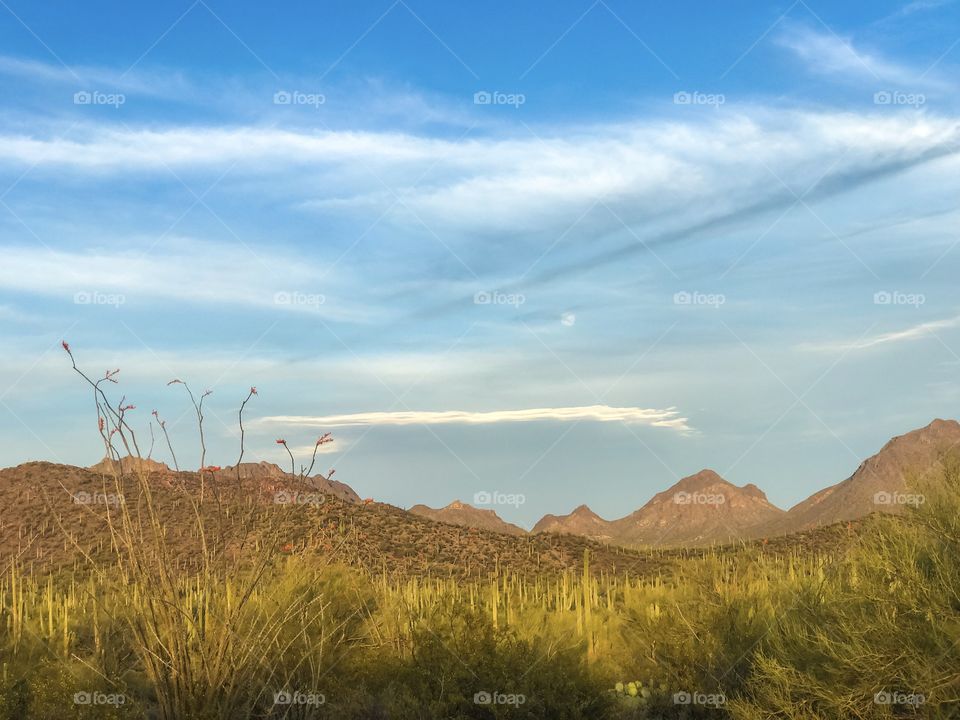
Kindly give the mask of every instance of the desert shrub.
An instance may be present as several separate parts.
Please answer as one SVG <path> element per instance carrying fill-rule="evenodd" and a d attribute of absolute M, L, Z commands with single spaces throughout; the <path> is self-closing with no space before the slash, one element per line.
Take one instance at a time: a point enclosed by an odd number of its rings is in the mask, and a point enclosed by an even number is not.
<path fill-rule="evenodd" d="M 488 617 L 461 605 L 438 611 L 413 623 L 407 654 L 387 660 L 381 658 L 367 672 L 365 699 L 356 717 L 484 719 L 507 717 L 571 719 L 607 717 L 611 708 L 611 701 L 601 680 L 592 674 L 587 664 L 582 643 L 575 642 L 562 646 L 536 638 L 522 638 L 512 629 L 495 629 Z"/>
<path fill-rule="evenodd" d="M 738 562 L 736 558 L 709 556 L 687 561 L 671 585 L 662 587 L 659 592 L 634 593 L 628 599 L 623 610 L 623 683 L 639 677 L 650 696 L 638 717 L 685 718 L 722 717 L 726 701 L 741 694 L 752 674 L 756 653 L 761 650 L 779 612 L 794 600 L 796 583 L 785 565 L 773 559 L 760 557 L 748 562 Z M 811 560 L 799 572 L 810 572 L 816 562 Z"/>
<path fill-rule="evenodd" d="M 108 692 L 99 691 L 104 682 L 96 673 L 81 663 L 47 659 L 21 669 L 13 678 L 8 667 L 8 678 L 0 687 L 0 720 L 25 720 L 29 718 L 76 718 L 80 720 L 125 720 L 144 717 L 144 708 L 121 682 L 113 682 Z"/>
<path fill-rule="evenodd" d="M 807 578 L 795 605 L 780 617 L 757 657 L 747 693 L 732 704 L 733 716 L 745 720 L 757 720 L 773 716 L 794 719 L 921 717 L 926 718 L 954 718 L 960 716 L 960 484 L 960 472 L 955 462 L 946 460 L 942 483 L 930 483 L 921 488 L 925 501 L 902 518 L 884 518 L 872 524 L 858 545 L 820 578 Z"/>

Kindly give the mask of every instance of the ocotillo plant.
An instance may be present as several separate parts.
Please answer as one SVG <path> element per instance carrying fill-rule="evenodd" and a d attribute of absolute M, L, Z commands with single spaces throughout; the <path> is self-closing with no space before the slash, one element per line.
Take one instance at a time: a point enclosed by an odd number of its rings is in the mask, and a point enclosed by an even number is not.
<path fill-rule="evenodd" d="M 201 466 L 195 476 L 177 472 L 179 494 L 189 507 L 200 558 L 195 577 L 184 577 L 176 572 L 175 551 L 152 487 L 152 479 L 140 453 L 135 432 L 126 415 L 136 408 L 124 400 L 113 404 L 102 389 L 105 383 L 116 383 L 119 371 L 111 371 L 96 382 L 79 368 L 69 344 L 62 343 L 74 369 L 93 391 L 99 431 L 105 450 L 116 495 L 125 501 L 102 511 L 114 551 L 115 568 L 102 568 L 81 549 L 103 583 L 117 579 L 138 599 L 138 605 L 125 614 L 137 653 L 155 690 L 162 716 L 167 720 L 186 718 L 234 718 L 248 711 L 250 684 L 264 678 L 264 665 L 270 665 L 269 648 L 279 648 L 284 654 L 299 646 L 289 642 L 279 645 L 288 617 L 297 615 L 308 625 L 322 622 L 325 600 L 308 588 L 285 596 L 282 605 L 263 616 L 263 596 L 273 589 L 268 580 L 283 539 L 278 515 L 262 512 L 256 502 L 233 493 L 233 506 L 244 510 L 228 518 L 223 511 L 223 492 L 216 469 L 206 465 L 203 401 L 211 393 L 207 391 L 197 400 L 187 384 L 178 379 L 169 383 L 184 385 L 196 415 L 201 449 Z M 228 603 L 211 602 L 221 587 L 230 587 Z M 231 552 L 231 548 L 245 547 L 255 539 L 259 554 Z M 122 468 L 117 443 L 133 461 L 133 468 Z M 196 477 L 199 488 L 190 487 L 188 479 Z M 240 410 L 244 407 L 255 391 L 252 387 Z M 165 422 L 160 425 L 169 443 Z M 307 647 L 299 647 L 304 654 L 312 651 Z"/>

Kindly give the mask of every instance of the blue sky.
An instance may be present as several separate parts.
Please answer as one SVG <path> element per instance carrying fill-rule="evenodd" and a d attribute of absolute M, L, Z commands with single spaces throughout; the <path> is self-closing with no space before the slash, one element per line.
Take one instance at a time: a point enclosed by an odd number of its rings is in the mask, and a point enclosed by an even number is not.
<path fill-rule="evenodd" d="M 960 3 L 672 3 L 669 8 L 620 2 L 488 3 L 219 3 L 211 0 L 143 6 L 109 2 L 57 7 L 3 0 L 0 11 L 0 371 L 0 465 L 38 459 L 90 465 L 101 456 L 89 395 L 72 375 L 58 343 L 66 338 L 91 373 L 121 367 L 118 391 L 136 404 L 144 435 L 152 408 L 166 418 L 182 465 L 200 461 L 192 416 L 174 376 L 212 391 L 207 419 L 211 461 L 229 465 L 237 454 L 236 410 L 252 384 L 248 458 L 282 461 L 275 439 L 282 436 L 303 455 L 322 431 L 335 433 L 321 461 L 361 494 L 403 506 L 468 501 L 481 490 L 525 495 L 526 503 L 494 508 L 506 519 L 529 526 L 545 512 L 564 513 L 584 501 L 605 517 L 621 517 L 684 475 L 709 466 L 737 484 L 756 483 L 783 508 L 846 476 L 890 437 L 957 412 L 960 343 L 958 197 Z"/>

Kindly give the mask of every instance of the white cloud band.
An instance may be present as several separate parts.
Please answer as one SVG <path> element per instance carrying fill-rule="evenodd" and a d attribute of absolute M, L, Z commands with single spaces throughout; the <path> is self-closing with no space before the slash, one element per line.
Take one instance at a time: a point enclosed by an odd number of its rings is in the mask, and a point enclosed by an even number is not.
<path fill-rule="evenodd" d="M 294 426 L 327 428 L 371 425 L 390 426 L 453 424 L 490 424 L 508 422 L 560 421 L 589 421 L 610 422 L 615 421 L 688 431 L 687 418 L 681 417 L 676 409 L 647 409 L 635 407 L 612 407 L 605 405 L 479 412 L 465 411 L 413 411 L 375 412 L 322 416 L 273 416 L 264 418 L 262 422 Z"/>

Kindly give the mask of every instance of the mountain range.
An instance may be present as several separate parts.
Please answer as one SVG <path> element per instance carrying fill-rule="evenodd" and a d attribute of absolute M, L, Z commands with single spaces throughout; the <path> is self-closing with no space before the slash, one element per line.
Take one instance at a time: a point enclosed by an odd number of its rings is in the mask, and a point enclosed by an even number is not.
<path fill-rule="evenodd" d="M 451 572 L 472 576 L 506 564 L 525 572 L 574 566 L 586 548 L 596 557 L 598 569 L 614 571 L 629 567 L 655 570 L 663 556 L 630 554 L 651 547 L 694 547 L 745 541 L 770 541 L 770 548 L 792 543 L 813 544 L 848 534 L 847 525 L 878 511 L 898 513 L 923 499 L 923 484 L 936 481 L 945 454 L 960 446 L 960 422 L 938 419 L 924 427 L 892 439 L 844 480 L 819 491 L 786 511 L 774 506 L 756 485 L 736 486 L 708 468 L 687 476 L 622 518 L 607 521 L 582 504 L 567 515 L 545 515 L 529 532 L 500 518 L 492 508 L 477 508 L 458 500 L 436 510 L 420 504 L 406 510 L 360 497 L 349 486 L 320 475 L 302 480 L 274 464 L 263 462 L 211 470 L 228 506 L 255 500 L 265 520 L 281 512 L 288 519 L 291 545 L 311 551 L 338 552 L 342 562 L 420 573 Z M 73 563 L 73 550 L 62 539 L 63 529 L 103 551 L 103 531 L 97 529 L 82 502 L 109 502 L 110 476 L 119 461 L 105 460 L 87 469 L 36 461 L 0 471 L 0 549 L 36 563 Z M 183 560 L 187 563 L 191 539 L 185 495 L 203 487 L 198 473 L 173 470 L 159 461 L 125 458 L 118 463 L 124 476 L 139 468 L 148 474 L 170 526 L 182 532 Z"/>
<path fill-rule="evenodd" d="M 531 534 L 556 533 L 576 535 L 623 546 L 671 546 L 712 544 L 790 534 L 864 517 L 875 512 L 900 513 L 911 504 L 922 502 L 922 484 L 935 480 L 944 455 L 960 447 L 960 422 L 936 419 L 927 426 L 893 438 L 874 455 L 864 461 L 850 477 L 815 493 L 786 511 L 774 506 L 756 485 L 735 486 L 711 469 L 705 469 L 683 478 L 625 517 L 613 520 L 605 520 L 584 504 L 565 515 L 546 515 L 534 525 Z M 491 510 L 480 510 L 458 501 L 444 508 L 432 509 L 419 504 L 410 511 L 433 519 L 460 525 L 469 525 L 515 534 L 520 528 L 505 522 Z"/>

